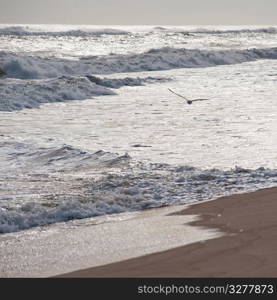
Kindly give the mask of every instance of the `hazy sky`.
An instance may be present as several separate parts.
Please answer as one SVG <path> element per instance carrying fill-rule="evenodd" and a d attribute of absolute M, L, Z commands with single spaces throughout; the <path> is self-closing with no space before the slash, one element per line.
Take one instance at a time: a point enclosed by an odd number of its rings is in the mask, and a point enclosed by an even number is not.
<path fill-rule="evenodd" d="M 218 24 L 227 25 L 276 25 L 277 0 L 0 0 L 0 23 L 43 23 L 66 24 L 118 25 L 205 25 L 214 25 Z"/>

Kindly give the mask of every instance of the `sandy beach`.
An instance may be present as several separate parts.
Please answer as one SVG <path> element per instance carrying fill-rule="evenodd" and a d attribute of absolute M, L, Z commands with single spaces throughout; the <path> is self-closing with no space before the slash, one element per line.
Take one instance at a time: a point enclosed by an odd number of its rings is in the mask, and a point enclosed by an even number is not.
<path fill-rule="evenodd" d="M 96 267 L 166 250 L 193 243 L 221 236 L 221 232 L 215 229 L 204 229 L 196 226 L 186 225 L 199 218 L 190 214 L 186 216 L 175 214 L 186 205 L 182 206 L 170 206 L 134 212 L 95 217 L 38 227 L 24 231 L 0 235 L 0 277 L 48 277 L 66 273 L 85 268 L 89 265 L 91 267 Z"/>
<path fill-rule="evenodd" d="M 169 250 L 102 266 L 80 270 L 62 275 L 60 277 L 277 277 L 277 269 L 276 255 L 277 251 L 277 221 L 276 217 L 277 199 L 277 188 L 270 188 L 255 192 L 224 197 L 215 200 L 194 204 L 177 213 L 183 215 L 200 215 L 200 219 L 191 223 L 190 225 L 212 228 L 216 228 L 225 233 L 222 237 L 194 243 Z"/>

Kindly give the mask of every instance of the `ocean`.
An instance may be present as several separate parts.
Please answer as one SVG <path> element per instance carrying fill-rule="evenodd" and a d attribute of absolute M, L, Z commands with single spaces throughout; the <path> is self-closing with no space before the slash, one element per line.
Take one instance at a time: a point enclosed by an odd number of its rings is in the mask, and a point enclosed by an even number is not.
<path fill-rule="evenodd" d="M 259 26 L 77 26 L 62 25 L 0 25 L 0 67 L 5 75 L 0 78 L 0 233 L 5 234 L 52 224 L 69 224 L 72 220 L 138 211 L 150 208 L 190 203 L 275 186 L 277 182 L 277 89 L 277 27 Z M 188 106 L 185 100 L 169 92 L 168 88 L 190 99 L 197 98 L 208 98 Z"/>

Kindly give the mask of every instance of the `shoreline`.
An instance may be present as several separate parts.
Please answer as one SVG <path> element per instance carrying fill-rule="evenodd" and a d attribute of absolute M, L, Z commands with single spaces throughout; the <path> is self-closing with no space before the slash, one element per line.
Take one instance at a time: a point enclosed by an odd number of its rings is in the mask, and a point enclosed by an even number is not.
<path fill-rule="evenodd" d="M 204 229 L 186 224 L 196 220 L 198 216 L 185 216 L 174 214 L 187 206 L 183 206 L 171 206 L 128 213 L 109 215 L 100 217 L 83 219 L 62 223 L 58 223 L 0 236 L 0 277 L 48 277 L 70 272 L 90 266 L 95 267 L 162 251 L 208 239 L 214 238 L 223 234 L 214 229 Z"/>
<path fill-rule="evenodd" d="M 62 274 L 56 277 L 72 277 L 76 278 L 89 277 L 173 277 L 277 277 L 277 264 L 276 260 L 277 246 L 277 220 L 276 216 L 277 202 L 277 188 L 268 188 L 249 193 L 226 196 L 213 200 L 191 204 L 187 208 L 173 214 L 182 215 L 199 215 L 198 220 L 192 221 L 189 225 L 210 229 L 217 229 L 225 235 L 212 239 L 178 247 L 168 250 L 101 266 L 84 269 Z"/>

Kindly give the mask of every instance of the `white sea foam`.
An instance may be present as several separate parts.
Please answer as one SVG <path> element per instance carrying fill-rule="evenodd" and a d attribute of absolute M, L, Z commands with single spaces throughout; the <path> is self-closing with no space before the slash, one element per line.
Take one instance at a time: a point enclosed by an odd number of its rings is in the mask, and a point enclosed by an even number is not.
<path fill-rule="evenodd" d="M 133 86 L 142 85 L 145 83 L 149 83 L 162 82 L 170 79 L 152 77 L 140 78 L 131 78 L 129 77 L 120 79 L 102 78 L 88 75 L 84 77 L 64 76 L 47 79 L 35 79 L 31 80 L 13 79 L 8 78 L 0 81 L 0 111 L 10 111 L 28 108 L 36 108 L 44 103 L 61 102 L 73 100 L 79 100 L 90 99 L 96 96 L 105 95 L 113 95 L 117 94 L 111 89 L 116 89 L 125 86 Z"/>
<path fill-rule="evenodd" d="M 63 77 L 41 80 L 31 80 L 11 79 L 0 82 L 0 92 L 1 96 L 0 103 L 0 110 L 9 111 L 27 108 L 35 108 L 44 103 L 74 100 L 81 100 L 90 98 L 101 95 L 112 95 L 116 94 L 112 90 L 96 84 L 92 82 L 85 77 L 67 77 Z"/>
<path fill-rule="evenodd" d="M 99 151 L 93 153 L 66 145 L 55 148 L 39 148 L 21 143 L 8 142 L 1 144 L 2 158 L 6 159 L 6 185 L 14 189 L 13 195 L 8 199 L 2 194 L 1 198 L 0 223 L 0 233 L 13 232 L 36 226 L 71 220 L 109 214 L 142 210 L 148 208 L 180 204 L 209 199 L 228 194 L 254 190 L 260 187 L 267 187 L 276 185 L 277 179 L 277 171 L 264 168 L 253 170 L 238 167 L 225 171 L 217 169 L 201 169 L 188 166 L 173 166 L 166 164 L 149 164 L 132 161 L 128 155 L 119 156 L 118 154 Z M 80 178 L 67 178 L 65 174 L 90 172 L 99 168 L 105 171 L 112 167 L 120 169 L 119 173 L 104 175 L 96 180 L 86 180 L 84 175 Z M 63 177 L 54 174 L 64 173 Z M 40 185 L 43 180 L 45 187 Z M 23 194 L 27 189 L 28 195 Z M 34 186 L 37 181 L 38 187 Z"/>

